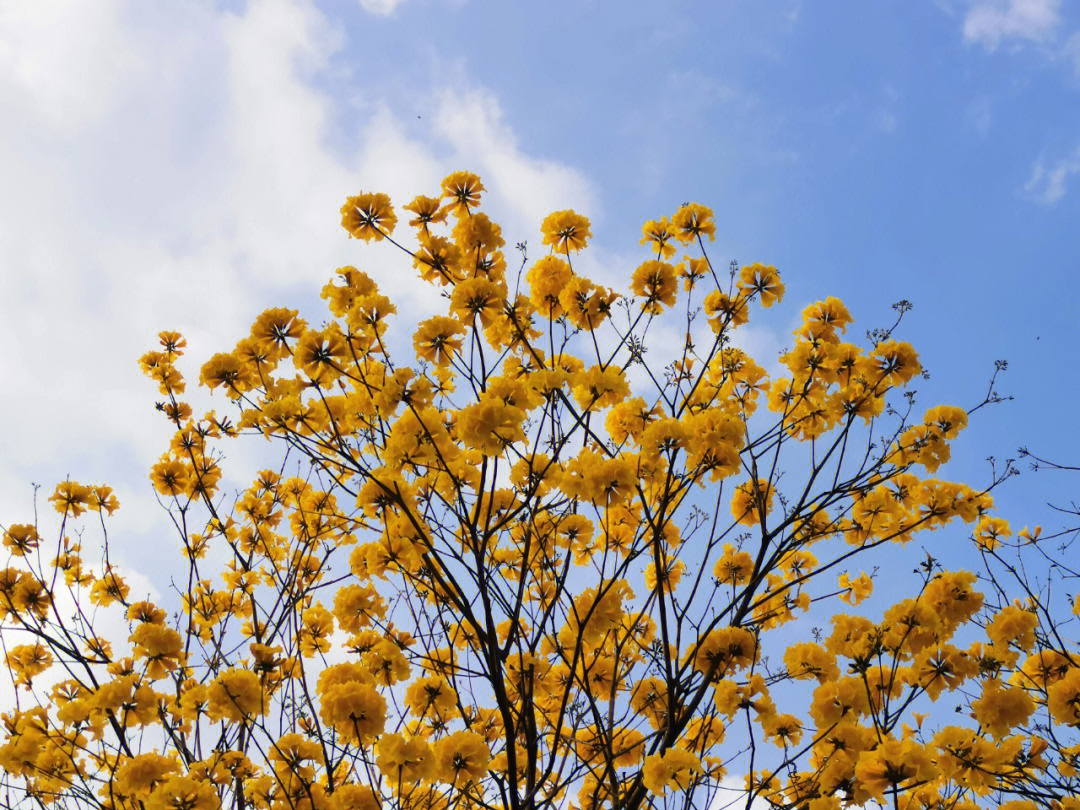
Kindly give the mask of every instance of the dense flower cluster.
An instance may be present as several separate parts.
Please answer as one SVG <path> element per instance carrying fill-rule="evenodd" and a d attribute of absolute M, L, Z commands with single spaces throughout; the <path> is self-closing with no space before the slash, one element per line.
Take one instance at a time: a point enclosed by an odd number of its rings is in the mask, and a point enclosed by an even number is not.
<path fill-rule="evenodd" d="M 1080 808 L 1080 651 L 1038 589 L 1007 590 L 1004 574 L 988 592 L 973 575 L 926 560 L 905 588 L 900 576 L 874 597 L 874 555 L 902 555 L 913 536 L 949 527 L 990 570 L 1004 551 L 1039 539 L 994 515 L 990 490 L 936 478 L 970 412 L 955 406 L 932 407 L 919 418 L 905 387 L 922 372 L 915 349 L 881 329 L 863 346 L 845 336 L 853 317 L 836 297 L 809 305 L 775 376 L 737 345 L 752 312 L 781 303 L 785 290 L 776 267 L 760 263 L 717 268 L 705 248 L 718 229 L 712 210 L 695 203 L 643 226 L 645 255 L 620 292 L 581 275 L 592 223 L 574 210 L 554 211 L 540 225 L 547 254 L 511 270 L 501 229 L 479 209 L 485 188 L 476 175 L 459 171 L 404 207 L 411 235 L 396 234 L 400 214 L 381 192 L 347 197 L 341 224 L 357 240 L 394 242 L 445 299 L 445 311 L 411 325 L 411 348 L 390 326 L 397 309 L 367 272 L 344 266 L 322 290 L 331 318 L 316 327 L 291 308 L 266 309 L 234 348 L 204 362 L 198 381 L 231 402 L 235 415 L 195 417 L 184 397 L 183 337 L 170 331 L 140 360 L 176 433 L 149 478 L 178 527 L 186 573 L 174 614 L 133 594 L 120 569 L 83 551 L 83 513 L 111 514 L 118 505 L 109 487 L 63 482 L 49 498 L 61 520 L 57 541 L 36 523 L 9 524 L 2 533 L 9 560 L 0 577 L 4 654 L 20 699 L 4 716 L 0 752 L 6 795 L 18 803 L 115 810 L 553 808 L 749 805 L 811 810 L 882 805 L 897 808 Z M 277 441 L 288 457 L 226 503 L 219 443 L 246 433 Z M 99 633 L 97 610 L 121 612 L 127 639 Z"/>

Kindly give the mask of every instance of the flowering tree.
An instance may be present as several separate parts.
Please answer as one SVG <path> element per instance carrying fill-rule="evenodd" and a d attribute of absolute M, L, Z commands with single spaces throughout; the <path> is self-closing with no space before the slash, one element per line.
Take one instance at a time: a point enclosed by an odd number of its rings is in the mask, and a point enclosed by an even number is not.
<path fill-rule="evenodd" d="M 396 307 L 364 272 L 346 266 L 322 289 L 332 318 L 318 329 L 285 308 L 264 311 L 246 338 L 201 366 L 200 382 L 232 401 L 234 416 L 193 418 L 179 364 L 186 341 L 171 331 L 141 360 L 176 434 L 150 475 L 181 541 L 178 605 L 139 601 L 108 558 L 107 516 L 118 506 L 108 487 L 62 482 L 50 498 L 61 520 L 55 536 L 35 523 L 6 525 L 0 591 L 3 648 L 17 692 L 0 740 L 6 806 L 178 810 L 213 808 L 581 808 L 770 806 L 819 810 L 844 806 L 1078 808 L 1080 653 L 1057 593 L 1065 574 L 1033 575 L 1022 564 L 1039 537 L 991 515 L 991 489 L 1012 473 L 1008 466 L 979 489 L 933 477 L 970 412 L 944 405 L 919 413 L 905 386 L 922 371 L 916 353 L 889 329 L 873 331 L 865 348 L 844 338 L 852 316 L 836 297 L 809 305 L 776 379 L 736 344 L 754 308 L 778 305 L 785 289 L 772 265 L 717 267 L 705 249 L 715 230 L 712 212 L 696 203 L 644 226 L 645 259 L 623 293 L 593 283 L 573 267 L 591 237 L 589 220 L 569 210 L 543 220 L 545 256 L 508 269 L 500 228 L 478 209 L 483 185 L 462 171 L 445 179 L 440 197 L 418 197 L 406 207 L 415 235 L 395 242 L 397 215 L 383 193 L 348 197 L 341 222 L 354 238 L 393 241 L 446 300 L 445 312 L 417 323 L 405 361 L 386 331 Z M 280 449 L 276 463 L 233 499 L 221 492 L 221 442 L 255 432 Z M 968 544 L 981 578 L 894 548 L 929 530 Z M 920 572 L 909 584 L 897 576 L 869 602 L 875 564 L 889 554 Z M 69 535 L 89 510 L 101 517 L 102 564 Z M 128 628 L 114 639 L 100 629 L 100 611 L 122 609 Z"/>

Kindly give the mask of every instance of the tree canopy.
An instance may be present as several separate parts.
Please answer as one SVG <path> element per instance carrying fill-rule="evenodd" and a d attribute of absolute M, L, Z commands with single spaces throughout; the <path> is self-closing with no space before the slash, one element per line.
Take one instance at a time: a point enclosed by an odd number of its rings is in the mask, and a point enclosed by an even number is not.
<path fill-rule="evenodd" d="M 775 266 L 717 262 L 707 250 L 717 230 L 711 210 L 696 203 L 643 225 L 642 259 L 622 289 L 607 289 L 580 272 L 592 223 L 569 209 L 542 220 L 544 256 L 507 254 L 501 228 L 480 209 L 484 186 L 474 173 L 454 172 L 434 195 L 395 209 L 385 193 L 347 197 L 341 225 L 359 241 L 391 241 L 420 278 L 441 292 L 442 313 L 418 321 L 404 301 L 392 302 L 360 268 L 343 266 L 322 290 L 330 318 L 317 327 L 288 307 L 263 311 L 246 338 L 201 364 L 198 380 L 229 406 L 198 418 L 185 400 L 184 336 L 167 331 L 139 363 L 160 391 L 159 410 L 176 431 L 149 476 L 177 532 L 174 604 L 139 599 L 109 558 L 108 516 L 119 506 L 110 488 L 63 481 L 52 494 L 57 530 L 37 520 L 4 526 L 0 594 L 3 652 L 18 690 L 0 731 L 6 805 L 150 810 L 399 808 L 403 810 L 692 807 L 1080 808 L 1080 666 L 1073 573 L 1034 529 L 1015 532 L 993 509 L 992 490 L 1013 473 L 1008 465 L 977 486 L 935 477 L 978 405 L 920 407 L 908 386 L 922 371 L 916 349 L 898 338 L 906 302 L 890 326 L 850 339 L 852 316 L 838 297 L 808 304 L 790 347 L 775 363 L 741 349 L 740 330 L 759 309 L 782 305 L 785 289 Z M 258 435 L 269 441 L 277 460 L 240 493 L 222 491 L 224 445 Z M 931 531 L 965 551 L 970 570 L 949 570 L 909 541 Z M 393 317 L 410 324 L 411 347 L 387 336 Z M 100 618 L 118 610 L 125 632 L 108 636 Z"/>

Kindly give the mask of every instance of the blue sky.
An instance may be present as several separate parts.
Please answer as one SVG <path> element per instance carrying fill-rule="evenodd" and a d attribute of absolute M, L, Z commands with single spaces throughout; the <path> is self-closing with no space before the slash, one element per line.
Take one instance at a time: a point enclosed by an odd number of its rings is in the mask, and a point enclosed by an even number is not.
<path fill-rule="evenodd" d="M 714 207 L 719 225 L 715 257 L 775 264 L 784 275 L 789 297 L 753 334 L 765 362 L 784 345 L 803 305 L 830 294 L 845 299 L 860 331 L 887 323 L 890 304 L 905 297 L 916 305 L 899 334 L 917 347 L 932 377 L 919 385 L 921 403 L 975 404 L 997 358 L 1011 364 L 998 389 L 1016 400 L 979 413 L 947 474 L 976 483 L 985 479 L 985 456 L 1009 457 L 1018 446 L 1080 464 L 1079 385 L 1072 358 L 1080 340 L 1080 6 L 1063 0 L 900 2 L 649 3 L 368 0 L 147 4 L 95 0 L 88 2 L 5 3 L 0 13 L 0 484 L 0 524 L 29 519 L 31 481 L 49 485 L 66 477 L 114 484 L 124 504 L 117 527 L 144 542 L 129 561 L 137 566 L 165 531 L 145 474 L 169 437 L 134 362 L 161 328 L 179 328 L 189 336 L 192 379 L 201 360 L 236 341 L 262 307 L 291 303 L 318 319 L 317 290 L 340 264 L 366 262 L 402 311 L 428 307 L 391 252 L 360 255 L 337 225 L 337 209 L 346 194 L 379 188 L 399 202 L 432 190 L 451 169 L 472 168 L 483 176 L 509 242 L 537 240 L 540 216 L 573 205 L 594 219 L 593 263 L 614 278 L 627 276 L 637 261 L 640 224 L 693 199 Z M 1012 481 L 998 499 L 1013 524 L 1052 524 L 1044 503 L 1068 501 L 1076 481 L 1041 473 Z"/>

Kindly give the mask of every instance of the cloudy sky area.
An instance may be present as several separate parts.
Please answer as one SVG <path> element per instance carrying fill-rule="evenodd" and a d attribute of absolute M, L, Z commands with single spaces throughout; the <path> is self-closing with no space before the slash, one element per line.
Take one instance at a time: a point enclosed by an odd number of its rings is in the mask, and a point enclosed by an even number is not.
<path fill-rule="evenodd" d="M 85 2 L 8 2 L 0 14 L 0 525 L 32 518 L 32 481 L 50 487 L 63 478 L 112 484 L 124 505 L 112 528 L 121 563 L 143 569 L 172 543 L 146 476 L 170 433 L 135 362 L 161 328 L 181 329 L 189 338 L 189 379 L 212 352 L 231 347 L 267 305 L 296 305 L 315 323 L 323 317 L 317 291 L 339 265 L 356 263 L 376 278 L 403 314 L 432 305 L 398 255 L 351 243 L 337 224 L 345 195 L 380 189 L 400 203 L 435 190 L 446 172 L 467 167 L 482 175 L 508 242 L 538 243 L 538 221 L 550 210 L 572 206 L 593 218 L 592 266 L 608 280 L 626 277 L 642 258 L 639 225 L 692 199 L 714 206 L 720 226 L 714 257 L 776 264 L 789 287 L 785 310 L 750 334 L 763 363 L 776 358 L 804 304 L 831 294 L 847 301 L 860 331 L 887 323 L 892 302 L 909 298 L 916 306 L 900 333 L 918 348 L 932 377 L 918 385 L 921 403 L 976 404 L 997 358 L 1011 364 L 999 387 L 1016 400 L 980 413 L 947 473 L 977 484 L 986 481 L 986 456 L 1008 457 L 1020 446 L 1080 464 L 1077 296 L 1080 244 L 1080 9 L 1073 0 L 945 0 L 916 3 L 651 3 L 551 2 L 541 6 L 481 0 L 380 0 L 138 3 L 92 0 Z M 1045 501 L 1067 502 L 1077 482 L 1042 473 L 1015 480 L 997 499 L 1013 525 L 1051 521 Z"/>

